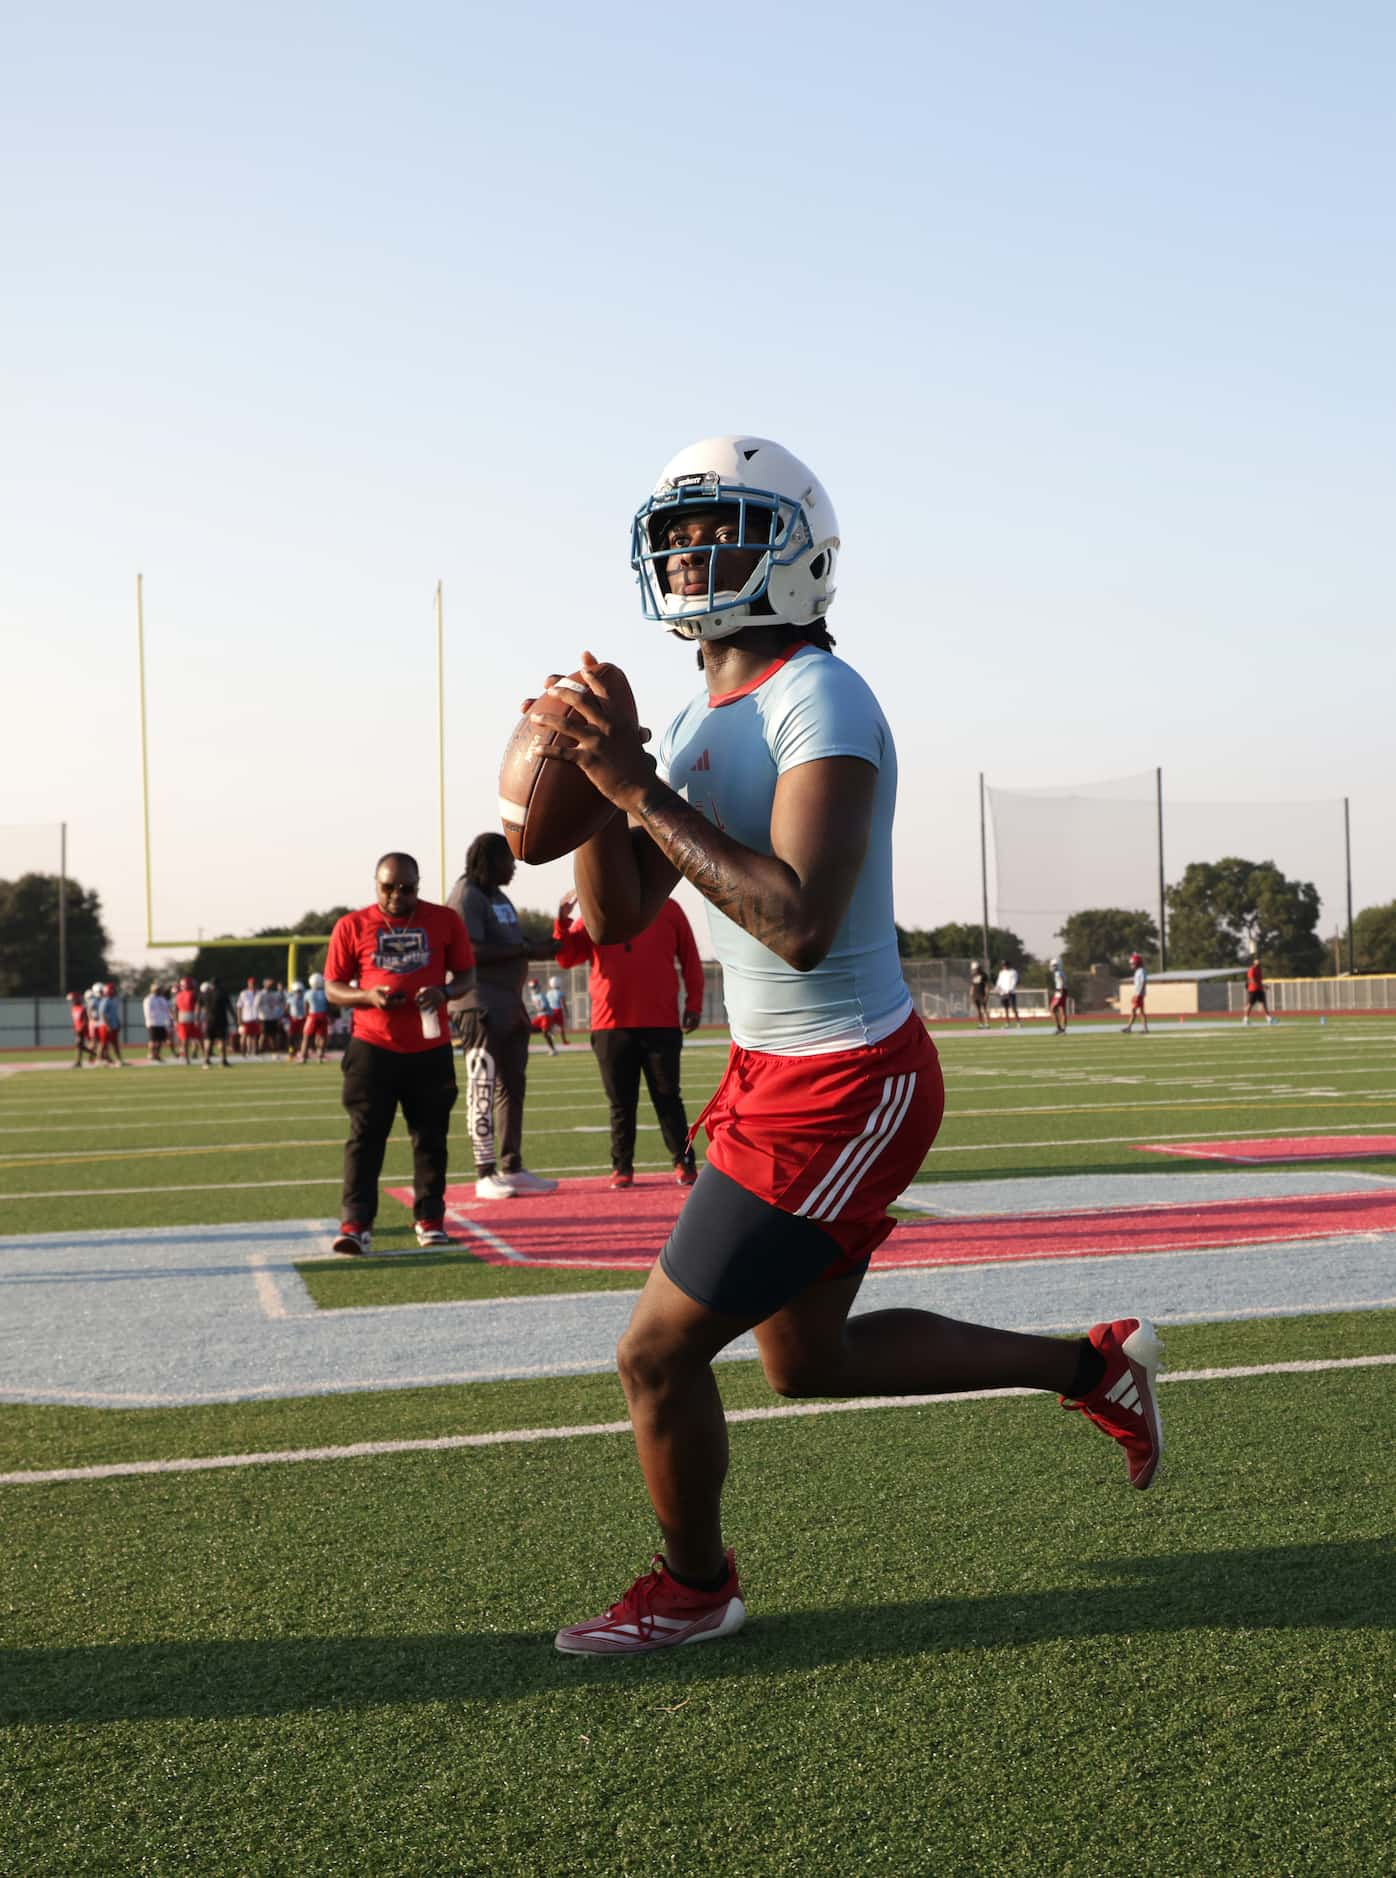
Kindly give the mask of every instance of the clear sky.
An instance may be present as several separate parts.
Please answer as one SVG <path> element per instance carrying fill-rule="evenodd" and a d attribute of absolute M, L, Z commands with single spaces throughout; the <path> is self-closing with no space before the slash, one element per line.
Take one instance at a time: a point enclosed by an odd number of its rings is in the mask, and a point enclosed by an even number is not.
<path fill-rule="evenodd" d="M 628 669 L 647 721 L 661 725 L 697 682 L 689 652 L 642 620 L 626 556 L 630 515 L 678 446 L 727 429 L 775 436 L 813 465 L 835 499 L 845 542 L 831 626 L 886 703 L 902 754 L 897 917 L 912 925 L 979 915 L 977 772 L 1008 788 L 1163 770 L 1180 798 L 1352 798 L 1356 905 L 1396 898 L 1392 765 L 1393 80 L 1396 15 L 1385 5 L 894 4 L 715 7 L 246 4 L 234 10 L 74 3 L 10 17 L 0 129 L 0 620 L 6 673 L 0 823 L 69 821 L 71 871 L 101 893 L 120 957 L 144 956 L 133 581 L 145 574 L 156 930 L 174 939 L 257 927 L 368 894 L 377 853 L 409 846 L 437 891 L 434 583 L 446 589 L 449 871 L 495 812 L 497 762 L 522 694 L 588 646 Z M 518 904 L 552 905 L 570 875 L 564 863 L 518 876 Z M 34 863 L 22 840 L 0 830 L 0 875 Z"/>

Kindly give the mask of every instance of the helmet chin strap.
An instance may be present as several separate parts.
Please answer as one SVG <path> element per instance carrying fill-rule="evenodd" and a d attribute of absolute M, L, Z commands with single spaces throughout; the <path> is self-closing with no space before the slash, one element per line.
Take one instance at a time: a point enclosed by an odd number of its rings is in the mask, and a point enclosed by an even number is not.
<path fill-rule="evenodd" d="M 724 603 L 724 610 L 718 613 L 685 611 L 681 595 L 664 595 L 660 602 L 668 628 L 683 638 L 695 641 L 725 638 L 759 622 L 751 616 L 750 604 L 738 604 L 739 596 L 734 590 L 717 591 L 712 597 L 715 603 Z"/>

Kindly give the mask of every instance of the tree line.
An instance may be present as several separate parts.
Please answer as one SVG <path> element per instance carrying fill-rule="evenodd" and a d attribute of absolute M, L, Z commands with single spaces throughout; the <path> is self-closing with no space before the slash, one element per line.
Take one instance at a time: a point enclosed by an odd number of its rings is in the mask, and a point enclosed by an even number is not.
<path fill-rule="evenodd" d="M 1257 952 L 1271 976 L 1322 976 L 1346 969 L 1346 944 L 1337 962 L 1318 932 L 1320 900 L 1313 883 L 1288 879 L 1274 863 L 1229 856 L 1215 863 L 1189 863 L 1179 881 L 1165 890 L 1168 966 L 1180 970 L 1221 969 L 1243 965 Z M 1060 961 L 1070 971 L 1084 972 L 1099 965 L 1124 978 L 1130 955 L 1136 951 L 1151 961 L 1158 957 L 1158 920 L 1144 909 L 1109 908 L 1085 909 L 1071 914 L 1057 933 Z M 1396 971 L 1396 905 L 1395 901 L 1363 909 L 1352 921 L 1353 967 L 1359 973 Z M 978 924 L 951 923 L 931 929 L 898 928 L 899 947 L 904 958 L 980 958 L 984 941 Z M 1005 962 L 1027 973 L 1042 965 L 1010 929 L 989 928 L 990 967 Z"/>

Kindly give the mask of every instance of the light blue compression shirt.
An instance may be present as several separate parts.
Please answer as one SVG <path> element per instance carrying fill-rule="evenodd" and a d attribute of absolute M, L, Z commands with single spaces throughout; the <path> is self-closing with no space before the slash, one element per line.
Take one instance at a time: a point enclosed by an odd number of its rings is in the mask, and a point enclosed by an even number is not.
<path fill-rule="evenodd" d="M 659 775 L 710 821 L 750 849 L 769 856 L 771 808 L 778 776 L 809 761 L 834 757 L 858 757 L 878 770 L 867 850 L 847 912 L 826 958 L 809 973 L 798 972 L 710 904 L 707 909 L 713 946 L 724 970 L 724 991 L 732 1037 L 742 1048 L 784 1055 L 818 1054 L 867 1046 L 893 1033 L 913 1009 L 900 966 L 893 915 L 892 836 L 898 770 L 892 734 L 877 702 L 864 680 L 837 656 L 803 645 L 751 688 L 711 703 L 706 691 L 694 698 L 664 734 L 658 749 Z"/>

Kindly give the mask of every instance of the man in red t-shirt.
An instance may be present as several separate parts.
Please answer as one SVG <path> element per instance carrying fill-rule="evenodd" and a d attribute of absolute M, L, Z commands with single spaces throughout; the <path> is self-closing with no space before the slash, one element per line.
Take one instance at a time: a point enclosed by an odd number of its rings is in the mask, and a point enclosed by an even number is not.
<path fill-rule="evenodd" d="M 610 1106 L 612 1189 L 632 1188 L 640 1077 L 644 1075 L 678 1184 L 693 1186 L 697 1169 L 680 1092 L 680 1056 L 683 1032 L 694 1030 L 701 1020 L 705 978 L 690 924 L 679 905 L 670 898 L 651 925 L 627 942 L 596 945 L 575 913 L 576 893 L 563 898 L 554 927 L 559 966 L 590 963 L 591 1041 Z M 685 998 L 681 1020 L 675 965 L 683 974 Z"/>
<path fill-rule="evenodd" d="M 444 1213 L 449 1118 L 457 1096 L 451 1036 L 442 1014 L 450 986 L 458 996 L 474 968 L 474 957 L 464 925 L 457 912 L 419 899 L 417 862 L 408 854 L 383 855 L 375 869 L 376 903 L 342 916 L 333 929 L 324 973 L 329 1003 L 352 1011 L 352 1036 L 344 1054 L 342 1097 L 352 1128 L 345 1148 L 342 1222 L 333 1250 L 351 1256 L 369 1254 L 384 1150 L 400 1104 L 414 1150 L 414 1213 L 418 1243 L 425 1247 L 447 1246 Z"/>
<path fill-rule="evenodd" d="M 193 978 L 187 975 L 181 979 L 174 999 L 176 1039 L 179 1058 L 187 1067 L 191 1061 L 191 1052 L 199 1054 L 202 1040 L 199 999 Z"/>
<path fill-rule="evenodd" d="M 1265 1014 L 1267 1024 L 1275 1022 L 1269 1008 L 1262 966 L 1258 953 L 1253 953 L 1248 967 L 1246 984 L 1247 1000 L 1246 1009 L 1242 1020 L 1243 1024 L 1249 1024 L 1251 1011 L 1258 1005 Z"/>

